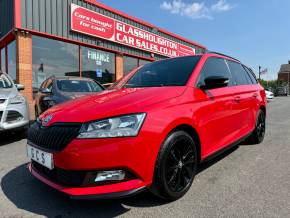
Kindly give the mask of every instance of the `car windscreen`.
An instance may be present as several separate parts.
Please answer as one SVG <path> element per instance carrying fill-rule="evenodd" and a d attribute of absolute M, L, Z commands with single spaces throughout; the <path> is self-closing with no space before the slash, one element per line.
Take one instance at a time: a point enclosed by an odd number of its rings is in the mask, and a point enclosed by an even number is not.
<path fill-rule="evenodd" d="M 201 57 L 202 56 L 185 56 L 187 57 L 182 57 L 163 60 L 148 64 L 147 64 L 140 69 L 129 79 L 125 85 L 126 88 L 150 87 L 171 86 L 184 86 L 187 82 L 194 69 Z"/>
<path fill-rule="evenodd" d="M 56 84 L 58 89 L 63 92 L 84 92 L 82 93 L 89 92 L 99 92 L 103 90 L 103 89 L 100 85 L 93 81 L 77 80 L 57 80 Z"/>
<path fill-rule="evenodd" d="M 0 88 L 12 88 L 13 86 L 13 84 L 8 77 L 4 74 L 0 74 Z"/>

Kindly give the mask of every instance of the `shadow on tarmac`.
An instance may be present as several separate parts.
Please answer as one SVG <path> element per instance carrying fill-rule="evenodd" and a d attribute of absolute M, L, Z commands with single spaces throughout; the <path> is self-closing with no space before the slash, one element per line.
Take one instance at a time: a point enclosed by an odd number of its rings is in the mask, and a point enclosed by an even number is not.
<path fill-rule="evenodd" d="M 136 196 L 116 200 L 94 201 L 77 201 L 69 199 L 69 197 L 47 186 L 31 176 L 27 168 L 27 163 L 12 170 L 3 177 L 1 181 L 1 188 L 6 196 L 17 208 L 47 217 L 59 218 L 66 217 L 113 217 L 124 214 L 130 210 L 130 207 L 154 207 L 169 203 L 155 197 L 146 191 Z M 236 146 L 208 162 L 201 164 L 198 169 L 198 173 L 200 173 L 229 155 L 239 147 Z"/>

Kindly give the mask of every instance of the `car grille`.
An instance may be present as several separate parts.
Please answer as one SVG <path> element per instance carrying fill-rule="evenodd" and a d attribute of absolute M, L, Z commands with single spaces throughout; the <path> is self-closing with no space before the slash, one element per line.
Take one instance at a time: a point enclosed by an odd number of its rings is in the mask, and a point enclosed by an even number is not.
<path fill-rule="evenodd" d="M 4 102 L 7 100 L 3 99 L 0 99 L 0 104 L 6 103 Z"/>
<path fill-rule="evenodd" d="M 55 124 L 49 127 L 44 127 L 38 122 L 34 122 L 31 126 L 28 131 L 28 143 L 32 144 L 50 151 L 62 151 L 73 139 L 77 137 L 78 134 L 82 124 L 64 123 Z"/>
<path fill-rule="evenodd" d="M 6 119 L 6 122 L 10 123 L 11 122 L 17 121 L 23 119 L 23 117 L 19 112 L 15 111 L 8 111 Z"/>

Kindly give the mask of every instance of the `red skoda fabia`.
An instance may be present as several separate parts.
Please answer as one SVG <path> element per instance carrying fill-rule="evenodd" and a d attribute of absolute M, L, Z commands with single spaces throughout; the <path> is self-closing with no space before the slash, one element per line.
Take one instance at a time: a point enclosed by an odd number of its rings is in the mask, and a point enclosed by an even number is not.
<path fill-rule="evenodd" d="M 224 150 L 246 139 L 251 143 L 261 143 L 265 135 L 266 101 L 265 91 L 257 81 L 252 71 L 237 60 L 227 56 L 215 53 L 182 57 L 163 60 L 148 64 L 133 71 L 109 90 L 72 101 L 53 107 L 39 117 L 29 130 L 27 152 L 32 161 L 29 165 L 30 172 L 37 178 L 48 185 L 77 199 L 113 198 L 127 196 L 148 189 L 160 197 L 170 200 L 175 200 L 183 196 L 189 189 L 192 184 L 199 163 L 205 161 Z"/>

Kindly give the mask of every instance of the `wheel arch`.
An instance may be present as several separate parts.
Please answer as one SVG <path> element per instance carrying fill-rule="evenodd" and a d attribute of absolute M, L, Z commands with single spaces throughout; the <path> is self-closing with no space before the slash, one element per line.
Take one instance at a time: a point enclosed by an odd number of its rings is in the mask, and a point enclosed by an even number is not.
<path fill-rule="evenodd" d="M 168 135 L 173 132 L 180 130 L 184 131 L 190 135 L 193 139 L 196 144 L 196 147 L 198 155 L 198 163 L 200 163 L 201 159 L 201 143 L 199 135 L 196 129 L 192 126 L 188 124 L 181 124 L 177 126 L 172 129 Z"/>
<path fill-rule="evenodd" d="M 265 105 L 261 105 L 259 109 L 261 109 L 265 114 L 266 115 L 267 115 L 267 111 Z"/>

